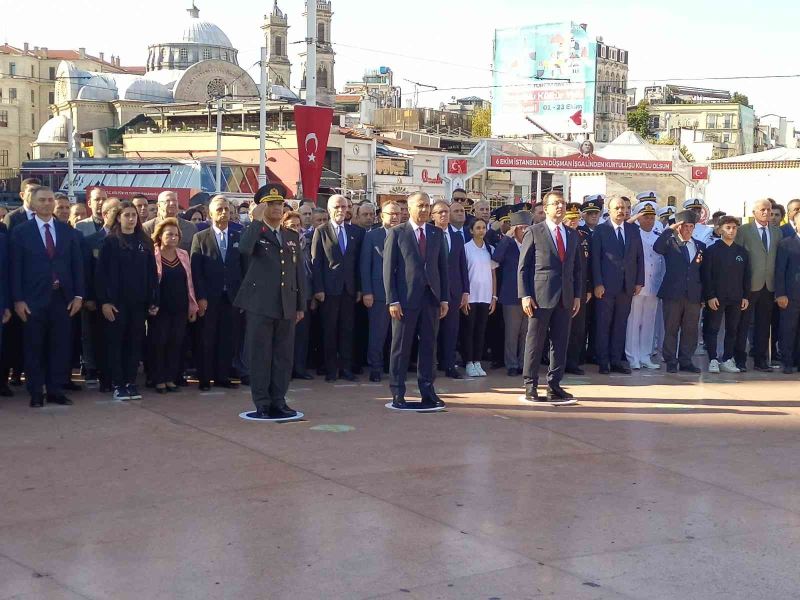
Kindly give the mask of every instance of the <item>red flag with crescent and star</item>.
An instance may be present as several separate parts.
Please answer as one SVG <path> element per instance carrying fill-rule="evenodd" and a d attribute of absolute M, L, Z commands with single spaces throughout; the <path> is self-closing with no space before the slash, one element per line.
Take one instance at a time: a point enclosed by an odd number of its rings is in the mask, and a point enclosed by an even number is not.
<path fill-rule="evenodd" d="M 303 198 L 312 200 L 316 202 L 317 198 L 331 126 L 333 119 L 333 109 L 326 107 L 295 105 L 294 111 L 300 168 L 300 173 L 302 184 Z"/>

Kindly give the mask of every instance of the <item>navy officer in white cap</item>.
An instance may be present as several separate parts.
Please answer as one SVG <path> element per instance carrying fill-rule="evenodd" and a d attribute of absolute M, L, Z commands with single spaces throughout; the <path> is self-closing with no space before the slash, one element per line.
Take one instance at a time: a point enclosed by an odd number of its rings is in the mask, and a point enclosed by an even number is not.
<path fill-rule="evenodd" d="M 692 211 L 696 216 L 697 221 L 694 228 L 693 238 L 702 242 L 707 246 L 714 243 L 713 233 L 713 227 L 700 222 L 705 212 L 708 217 L 709 213 L 706 206 L 702 200 L 696 198 L 692 198 L 686 200 L 683 204 L 683 209 Z"/>

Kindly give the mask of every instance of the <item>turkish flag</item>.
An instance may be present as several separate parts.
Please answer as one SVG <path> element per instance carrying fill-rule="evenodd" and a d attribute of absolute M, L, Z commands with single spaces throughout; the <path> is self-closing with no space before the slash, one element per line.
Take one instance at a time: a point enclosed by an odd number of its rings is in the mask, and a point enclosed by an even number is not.
<path fill-rule="evenodd" d="M 579 110 L 570 117 L 570 120 L 574 122 L 577 127 L 581 125 L 583 120 L 582 117 L 582 110 L 583 109 Z"/>
<path fill-rule="evenodd" d="M 301 179 L 304 198 L 316 201 L 318 196 L 319 187 L 330 131 L 333 119 L 333 109 L 326 107 L 295 105 L 294 111 Z"/>
<path fill-rule="evenodd" d="M 691 176 L 693 180 L 708 180 L 708 167 L 704 166 L 693 166 L 692 169 L 692 174 Z"/>
<path fill-rule="evenodd" d="M 448 159 L 448 174 L 466 174 L 467 170 L 467 159 Z"/>

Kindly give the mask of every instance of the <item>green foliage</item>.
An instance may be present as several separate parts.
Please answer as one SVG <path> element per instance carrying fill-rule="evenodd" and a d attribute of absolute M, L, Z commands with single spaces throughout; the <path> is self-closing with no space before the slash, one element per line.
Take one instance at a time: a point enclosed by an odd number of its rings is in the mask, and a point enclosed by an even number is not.
<path fill-rule="evenodd" d="M 472 128 L 472 135 L 475 137 L 491 137 L 491 107 L 489 106 L 482 108 L 478 108 L 473 111 Z"/>
<path fill-rule="evenodd" d="M 732 97 L 732 102 L 738 103 L 752 108 L 749 102 L 749 99 L 747 95 L 737 92 L 735 92 Z"/>
<path fill-rule="evenodd" d="M 629 127 L 642 137 L 647 138 L 651 136 L 650 123 L 650 114 L 647 105 L 645 101 L 641 101 L 635 109 L 628 112 L 627 118 Z"/>

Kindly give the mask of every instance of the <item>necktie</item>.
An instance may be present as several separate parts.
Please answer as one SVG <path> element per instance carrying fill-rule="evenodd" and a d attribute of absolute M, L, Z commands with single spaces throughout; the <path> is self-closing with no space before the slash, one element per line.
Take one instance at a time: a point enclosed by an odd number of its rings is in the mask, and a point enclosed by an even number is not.
<path fill-rule="evenodd" d="M 558 225 L 556 228 L 556 242 L 558 254 L 562 264 L 565 260 L 566 254 L 564 242 L 561 232 L 561 229 Z"/>
<path fill-rule="evenodd" d="M 620 228 L 617 228 L 617 239 L 621 250 L 624 256 L 625 248 L 625 243 L 622 232 L 622 227 L 618 227 Z"/>
<path fill-rule="evenodd" d="M 426 239 L 424 230 L 424 226 L 418 229 L 419 233 L 419 250 L 423 260 L 425 260 L 426 254 Z"/>
<path fill-rule="evenodd" d="M 452 244 L 450 235 L 449 232 L 446 236 L 448 255 L 451 251 L 451 244 Z"/>
<path fill-rule="evenodd" d="M 45 235 L 46 251 L 50 259 L 53 259 L 55 254 L 55 245 L 54 240 L 50 231 L 50 224 L 44 224 L 45 230 Z"/>
<path fill-rule="evenodd" d="M 282 246 L 282 238 L 280 232 L 280 227 L 277 228 L 273 230 L 273 231 L 280 245 Z"/>
<path fill-rule="evenodd" d="M 761 239 L 764 247 L 767 252 L 769 251 L 768 238 L 767 239 L 766 227 L 761 227 Z"/>
<path fill-rule="evenodd" d="M 343 256 L 346 249 L 344 233 L 343 227 L 339 225 L 338 230 L 338 245 Z"/>
<path fill-rule="evenodd" d="M 224 232 L 220 232 L 219 245 L 222 258 L 223 262 L 224 262 L 226 258 L 227 246 L 227 237 Z"/>
<path fill-rule="evenodd" d="M 687 263 L 691 261 L 688 245 L 684 243 L 685 244 L 681 244 L 681 249 L 684 257 L 687 262 Z"/>

